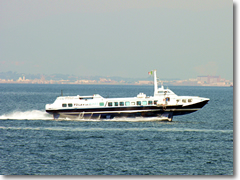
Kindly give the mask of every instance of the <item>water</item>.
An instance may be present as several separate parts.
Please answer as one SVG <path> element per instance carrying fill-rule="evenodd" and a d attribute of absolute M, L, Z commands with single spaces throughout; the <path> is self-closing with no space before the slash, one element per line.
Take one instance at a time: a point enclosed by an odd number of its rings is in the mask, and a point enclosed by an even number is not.
<path fill-rule="evenodd" d="M 90 95 L 98 93 L 104 97 L 129 97 L 136 96 L 140 91 L 148 95 L 153 95 L 153 86 L 85 85 L 31 85 L 9 84 L 0 84 L 0 168 L 0 174 L 7 175 L 233 175 L 233 88 L 229 87 L 168 87 L 179 95 L 191 95 L 211 98 L 209 103 L 199 111 L 185 116 L 175 116 L 172 122 L 151 121 L 152 119 L 139 119 L 131 120 L 125 119 L 85 121 L 74 121 L 64 120 L 56 121 L 44 111 L 45 104 L 52 103 L 63 89 L 64 95 Z"/>

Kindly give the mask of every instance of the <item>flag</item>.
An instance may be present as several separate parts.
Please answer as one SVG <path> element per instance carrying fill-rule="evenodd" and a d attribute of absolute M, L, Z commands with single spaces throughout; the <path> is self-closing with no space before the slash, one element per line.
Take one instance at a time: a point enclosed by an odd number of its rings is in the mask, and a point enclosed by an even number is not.
<path fill-rule="evenodd" d="M 152 75 L 152 71 L 151 71 L 147 73 L 150 75 Z"/>

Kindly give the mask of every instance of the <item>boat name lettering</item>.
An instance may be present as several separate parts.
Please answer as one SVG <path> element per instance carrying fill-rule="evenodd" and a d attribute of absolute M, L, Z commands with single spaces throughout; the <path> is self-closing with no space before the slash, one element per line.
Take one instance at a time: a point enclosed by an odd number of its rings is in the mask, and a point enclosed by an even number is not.
<path fill-rule="evenodd" d="M 81 104 L 75 103 L 74 106 L 88 106 L 97 105 L 97 103 L 93 103 L 85 104 Z"/>

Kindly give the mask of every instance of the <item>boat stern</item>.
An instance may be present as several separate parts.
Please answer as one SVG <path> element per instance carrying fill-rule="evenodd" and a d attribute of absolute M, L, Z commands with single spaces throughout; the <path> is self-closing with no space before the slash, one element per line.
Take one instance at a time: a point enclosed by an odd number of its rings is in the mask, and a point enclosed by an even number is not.
<path fill-rule="evenodd" d="M 60 114 L 55 111 L 57 110 L 54 110 L 53 104 L 46 104 L 45 109 L 46 112 L 50 114 L 52 114 L 54 119 L 58 119 L 60 116 Z"/>
<path fill-rule="evenodd" d="M 53 104 L 46 104 L 45 107 L 46 112 L 50 113 L 53 108 Z"/>

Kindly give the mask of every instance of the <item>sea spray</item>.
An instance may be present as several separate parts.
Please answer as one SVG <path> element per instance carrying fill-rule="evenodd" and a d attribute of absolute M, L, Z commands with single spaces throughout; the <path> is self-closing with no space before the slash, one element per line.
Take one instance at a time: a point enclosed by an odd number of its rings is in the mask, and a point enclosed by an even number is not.
<path fill-rule="evenodd" d="M 51 115 L 50 115 L 44 111 L 38 110 L 31 110 L 27 111 L 16 111 L 6 114 L 1 115 L 0 118 L 1 119 L 8 119 L 25 120 L 49 120 L 53 119 Z"/>

